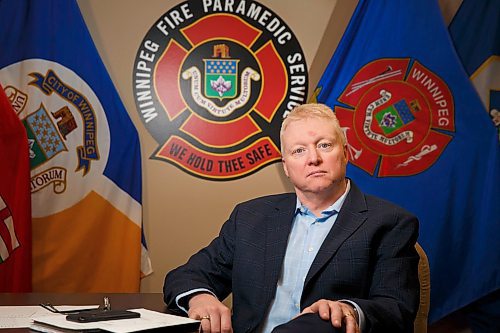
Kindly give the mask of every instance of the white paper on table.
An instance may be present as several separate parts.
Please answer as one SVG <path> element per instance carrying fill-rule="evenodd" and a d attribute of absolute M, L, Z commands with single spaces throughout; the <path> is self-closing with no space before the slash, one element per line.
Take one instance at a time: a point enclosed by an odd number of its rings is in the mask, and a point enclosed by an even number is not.
<path fill-rule="evenodd" d="M 9 328 L 28 328 L 33 322 L 32 318 L 37 317 L 42 317 L 55 314 L 45 309 L 40 306 L 0 306 L 0 329 Z M 98 305 L 91 305 L 85 306 L 79 305 L 75 306 L 69 305 L 64 305 L 55 307 L 60 311 L 68 311 L 82 309 L 87 309 L 98 308 Z"/>
<path fill-rule="evenodd" d="M 132 309 L 131 311 L 137 312 L 141 314 L 141 317 L 137 318 L 113 320 L 85 323 L 79 323 L 66 320 L 65 316 L 55 315 L 36 317 L 32 318 L 37 322 L 54 326 L 65 329 L 78 330 L 100 329 L 115 333 L 127 333 L 163 327 L 173 326 L 187 324 L 199 323 L 199 321 L 184 317 L 162 313 L 145 309 Z"/>

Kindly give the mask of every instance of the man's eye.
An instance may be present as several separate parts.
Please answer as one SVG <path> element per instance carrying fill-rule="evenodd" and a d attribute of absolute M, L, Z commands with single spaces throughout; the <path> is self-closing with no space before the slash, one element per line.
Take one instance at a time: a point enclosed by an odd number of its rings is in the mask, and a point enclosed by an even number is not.
<path fill-rule="evenodd" d="M 318 146 L 318 148 L 323 149 L 328 149 L 332 147 L 332 144 L 330 143 L 320 143 Z"/>
<path fill-rule="evenodd" d="M 304 153 L 305 151 L 305 149 L 303 148 L 297 148 L 292 151 L 292 155 L 300 155 Z"/>

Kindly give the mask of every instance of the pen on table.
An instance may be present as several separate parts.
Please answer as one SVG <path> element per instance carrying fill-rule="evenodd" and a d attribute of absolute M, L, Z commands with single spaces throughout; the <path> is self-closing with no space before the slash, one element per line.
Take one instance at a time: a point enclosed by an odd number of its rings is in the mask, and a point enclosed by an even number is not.
<path fill-rule="evenodd" d="M 64 314 L 70 314 L 82 312 L 95 310 L 95 308 L 84 308 L 80 309 L 62 310 L 58 310 L 55 306 L 50 303 L 42 303 L 38 305 L 42 306 L 41 307 L 53 313 Z"/>
<path fill-rule="evenodd" d="M 104 297 L 104 310 L 106 311 L 111 310 L 111 307 L 110 302 L 108 297 Z"/>

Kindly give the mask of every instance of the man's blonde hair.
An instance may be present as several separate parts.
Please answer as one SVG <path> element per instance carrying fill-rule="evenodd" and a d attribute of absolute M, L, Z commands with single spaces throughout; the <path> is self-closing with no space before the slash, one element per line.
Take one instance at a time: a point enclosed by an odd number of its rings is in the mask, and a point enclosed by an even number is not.
<path fill-rule="evenodd" d="M 313 118 L 320 119 L 330 122 L 334 125 L 334 130 L 339 138 L 340 138 L 343 146 L 345 146 L 347 142 L 343 131 L 340 126 L 338 119 L 335 114 L 330 107 L 324 104 L 312 103 L 295 106 L 292 110 L 286 117 L 283 121 L 281 127 L 280 134 L 281 150 L 282 154 L 284 153 L 283 148 L 283 138 L 284 132 L 290 123 L 296 121 Z"/>

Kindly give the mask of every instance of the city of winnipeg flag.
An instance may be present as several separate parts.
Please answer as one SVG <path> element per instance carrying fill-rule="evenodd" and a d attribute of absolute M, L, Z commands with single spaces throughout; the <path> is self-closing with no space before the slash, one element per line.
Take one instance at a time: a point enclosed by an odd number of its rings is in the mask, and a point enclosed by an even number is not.
<path fill-rule="evenodd" d="M 0 1 L 0 81 L 27 133 L 31 173 L 30 186 L 32 206 L 33 270 L 33 290 L 37 292 L 134 292 L 139 290 L 141 274 L 150 274 L 151 266 L 142 236 L 141 171 L 140 146 L 137 133 L 116 91 L 91 39 L 76 1 L 60 0 L 19 1 Z"/>
<path fill-rule="evenodd" d="M 399 204 L 416 214 L 420 221 L 419 242 L 428 254 L 431 274 L 431 298 L 430 321 L 433 322 L 500 287 L 500 253 L 497 239 L 500 232 L 500 151 L 494 128 L 456 55 L 436 0 L 399 1 L 361 0 L 338 47 L 320 81 L 314 96 L 317 100 L 333 107 L 347 136 L 349 156 L 348 175 L 364 190 Z"/>
<path fill-rule="evenodd" d="M 31 270 L 32 264 L 31 255 L 31 212 L 29 184 L 29 171 L 28 144 L 26 134 L 22 125 L 12 108 L 9 100 L 0 85 L 0 223 L 0 292 L 31 292 Z"/>

